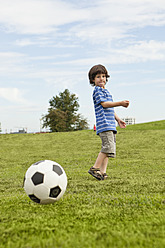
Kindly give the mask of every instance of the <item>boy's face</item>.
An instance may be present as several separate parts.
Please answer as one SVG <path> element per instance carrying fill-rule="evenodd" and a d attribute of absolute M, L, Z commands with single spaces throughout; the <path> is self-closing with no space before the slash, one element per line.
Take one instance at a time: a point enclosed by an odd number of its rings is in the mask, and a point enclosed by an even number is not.
<path fill-rule="evenodd" d="M 102 88 L 105 88 L 106 80 L 106 75 L 104 74 L 97 74 L 95 77 L 94 82 L 96 87 L 97 86 L 98 86 Z"/>

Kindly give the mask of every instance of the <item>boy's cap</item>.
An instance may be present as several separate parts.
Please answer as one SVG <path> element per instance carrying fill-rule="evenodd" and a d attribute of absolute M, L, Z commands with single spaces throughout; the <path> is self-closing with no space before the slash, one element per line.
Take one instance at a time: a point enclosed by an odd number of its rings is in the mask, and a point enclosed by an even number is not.
<path fill-rule="evenodd" d="M 109 77 L 111 76 L 108 75 L 108 71 L 107 70 L 103 65 L 99 64 L 94 66 L 90 69 L 90 70 L 88 74 L 89 79 L 90 83 L 90 84 L 94 86 L 94 82 L 93 81 L 96 75 L 99 74 L 105 74 L 107 79 Z"/>

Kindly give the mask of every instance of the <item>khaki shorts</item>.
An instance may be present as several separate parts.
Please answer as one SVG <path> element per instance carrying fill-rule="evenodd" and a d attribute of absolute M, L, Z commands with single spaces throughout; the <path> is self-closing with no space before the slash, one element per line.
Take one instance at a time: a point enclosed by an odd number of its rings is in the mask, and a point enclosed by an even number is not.
<path fill-rule="evenodd" d="M 102 147 L 101 151 L 102 153 L 106 153 L 108 157 L 112 157 L 112 158 L 116 157 L 116 134 L 112 131 L 104 131 L 106 132 L 99 133 L 99 135 L 102 141 Z"/>

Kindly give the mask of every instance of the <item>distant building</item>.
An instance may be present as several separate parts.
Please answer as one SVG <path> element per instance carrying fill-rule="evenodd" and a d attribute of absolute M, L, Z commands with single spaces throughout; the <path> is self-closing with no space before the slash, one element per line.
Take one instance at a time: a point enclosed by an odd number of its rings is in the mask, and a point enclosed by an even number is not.
<path fill-rule="evenodd" d="M 17 132 L 20 133 L 27 133 L 27 131 L 23 128 L 24 129 L 21 129 Z"/>
<path fill-rule="evenodd" d="M 125 117 L 127 118 L 122 118 L 122 120 L 127 124 L 125 125 L 130 125 L 135 124 L 135 118 L 129 117 Z"/>
<path fill-rule="evenodd" d="M 14 132 L 10 131 L 11 134 L 22 134 L 27 133 L 27 129 L 26 131 L 23 127 L 23 129 L 18 130 L 18 132 Z"/>

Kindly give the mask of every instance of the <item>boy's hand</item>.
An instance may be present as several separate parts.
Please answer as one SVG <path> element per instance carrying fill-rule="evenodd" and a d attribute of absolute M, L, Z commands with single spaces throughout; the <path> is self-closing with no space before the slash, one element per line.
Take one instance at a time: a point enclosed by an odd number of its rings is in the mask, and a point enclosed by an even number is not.
<path fill-rule="evenodd" d="M 119 119 L 117 120 L 120 127 L 121 128 L 125 128 L 126 126 L 126 124 L 123 120 Z"/>
<path fill-rule="evenodd" d="M 125 100 L 121 102 L 121 106 L 125 107 L 126 109 L 129 105 L 129 101 L 127 100 Z"/>

